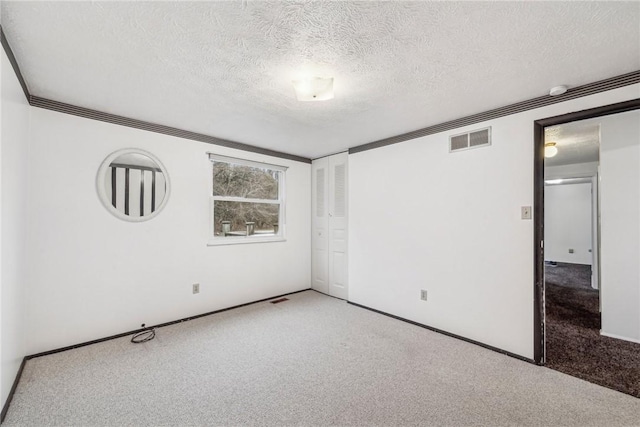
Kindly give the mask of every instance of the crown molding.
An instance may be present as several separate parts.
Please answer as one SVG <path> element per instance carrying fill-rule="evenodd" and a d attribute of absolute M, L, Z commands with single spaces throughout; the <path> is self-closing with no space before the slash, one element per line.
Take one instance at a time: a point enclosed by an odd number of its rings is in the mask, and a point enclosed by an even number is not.
<path fill-rule="evenodd" d="M 423 128 L 410 132 L 348 148 L 348 153 L 353 154 L 378 148 L 482 122 L 499 118 L 558 103 L 615 89 L 634 84 L 640 83 L 640 70 L 628 73 L 569 89 L 565 94 L 558 96 L 547 95 L 531 99 L 442 123 Z M 3 31 L 0 25 L 0 34 L 3 47 L 16 74 L 28 101 L 31 106 L 90 119 L 206 143 L 281 158 L 307 163 L 312 163 L 311 159 L 304 157 L 272 150 L 234 141 L 163 125 L 130 118 L 31 95 L 12 51 Z"/>
<path fill-rule="evenodd" d="M 21 72 L 15 57 L 1 26 L 0 27 L 0 36 L 2 45 L 6 53 L 23 90 L 27 101 L 31 106 L 85 118 L 123 126 L 176 137 L 197 141 L 219 146 L 280 158 L 311 164 L 311 159 L 304 157 L 234 141 L 223 139 L 208 135 L 177 128 L 126 117 L 78 106 L 33 95 L 29 91 L 28 86 Z"/>
<path fill-rule="evenodd" d="M 640 83 L 640 70 L 576 87 L 559 96 L 552 96 L 548 95 L 512 104 L 495 109 L 438 124 L 403 134 L 356 146 L 349 149 L 349 154 L 357 153 L 398 143 L 458 128 L 523 112 L 598 93 L 634 84 Z"/>
<path fill-rule="evenodd" d="M 215 145 L 254 153 L 306 163 L 311 163 L 311 159 L 303 157 L 233 141 L 172 127 L 117 115 L 61 102 L 32 95 L 30 98 L 30 105 L 40 108 L 85 118 L 147 131 Z"/>
<path fill-rule="evenodd" d="M 26 82 L 22 74 L 13 52 L 3 31 L 2 26 L 0 26 L 0 41 L 4 49 L 21 86 L 27 100 L 30 104 L 30 93 Z"/>

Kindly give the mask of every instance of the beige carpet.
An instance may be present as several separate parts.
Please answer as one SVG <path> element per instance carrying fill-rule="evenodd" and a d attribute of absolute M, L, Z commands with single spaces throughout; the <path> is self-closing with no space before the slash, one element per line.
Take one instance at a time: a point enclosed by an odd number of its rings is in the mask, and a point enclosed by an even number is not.
<path fill-rule="evenodd" d="M 545 368 L 534 365 L 327 297 L 313 291 L 290 295 L 290 300 L 279 304 L 261 303 L 159 329 L 155 340 L 137 346 L 122 338 L 28 361 L 4 425 L 42 426 L 55 425 L 75 426 L 304 425 L 374 425 L 469 426 L 473 425 L 602 426 L 640 425 L 640 400 Z"/>

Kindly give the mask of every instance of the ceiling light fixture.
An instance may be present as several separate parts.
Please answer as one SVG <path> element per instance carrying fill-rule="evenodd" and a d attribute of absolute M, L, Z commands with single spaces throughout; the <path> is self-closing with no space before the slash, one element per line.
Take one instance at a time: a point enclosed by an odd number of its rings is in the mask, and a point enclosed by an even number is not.
<path fill-rule="evenodd" d="M 544 154 L 545 158 L 550 158 L 555 156 L 558 152 L 558 150 L 555 142 L 550 142 L 545 144 L 544 150 Z"/>
<path fill-rule="evenodd" d="M 557 86 L 550 89 L 549 95 L 552 96 L 558 96 L 563 94 L 567 92 L 567 86 L 563 85 L 559 85 L 561 86 Z"/>
<path fill-rule="evenodd" d="M 333 83 L 333 78 L 312 77 L 305 79 L 292 81 L 298 101 L 320 101 L 329 100 L 334 98 Z"/>

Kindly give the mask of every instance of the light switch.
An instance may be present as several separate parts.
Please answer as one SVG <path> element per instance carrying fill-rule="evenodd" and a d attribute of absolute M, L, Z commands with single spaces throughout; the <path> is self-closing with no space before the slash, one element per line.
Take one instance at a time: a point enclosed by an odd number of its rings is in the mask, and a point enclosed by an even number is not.
<path fill-rule="evenodd" d="M 532 210 L 531 206 L 522 206 L 521 209 L 521 219 L 532 219 Z"/>

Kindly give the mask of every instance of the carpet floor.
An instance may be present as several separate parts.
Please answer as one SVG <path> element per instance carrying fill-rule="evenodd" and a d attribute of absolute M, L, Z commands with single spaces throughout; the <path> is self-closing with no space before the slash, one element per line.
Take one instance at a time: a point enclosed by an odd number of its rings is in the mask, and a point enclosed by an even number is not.
<path fill-rule="evenodd" d="M 597 293 L 598 292 L 591 287 L 591 265 L 563 263 L 558 262 L 553 265 L 550 263 L 545 263 L 545 282 L 553 284 L 562 287 L 576 289 L 582 289 L 591 290 Z"/>
<path fill-rule="evenodd" d="M 640 420 L 640 399 L 526 362 L 328 297 L 311 290 L 288 296 L 289 300 L 278 304 L 260 303 L 157 329 L 156 339 L 143 344 L 131 344 L 126 337 L 29 360 L 5 420 L 5 426 L 164 426 L 325 425 L 516 426 L 636 426 Z"/>
<path fill-rule="evenodd" d="M 558 263 L 556 267 L 546 267 L 545 272 L 546 342 L 546 366 L 573 376 L 638 397 L 640 397 L 640 344 L 612 338 L 600 335 L 599 293 L 590 286 L 590 266 Z"/>

